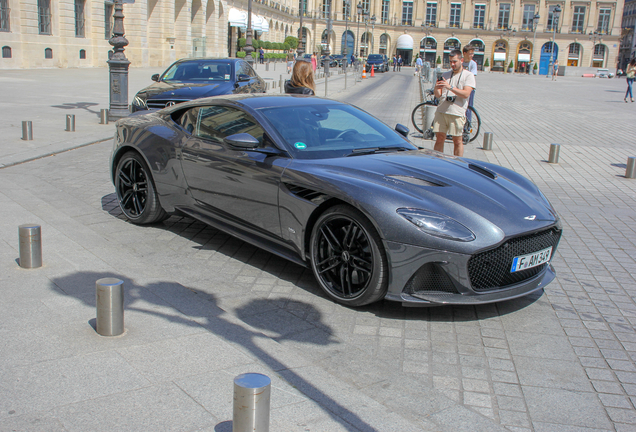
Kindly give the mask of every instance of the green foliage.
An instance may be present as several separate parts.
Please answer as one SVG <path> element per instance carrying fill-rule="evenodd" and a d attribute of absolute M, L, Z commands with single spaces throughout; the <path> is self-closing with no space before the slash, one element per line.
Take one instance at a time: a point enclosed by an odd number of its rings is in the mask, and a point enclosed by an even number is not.
<path fill-rule="evenodd" d="M 441 64 L 442 63 L 441 58 L 439 55 L 436 61 L 437 64 Z"/>
<path fill-rule="evenodd" d="M 246 54 L 246 52 L 244 51 L 239 51 L 238 53 L 237 51 L 236 57 L 239 58 L 245 58 Z"/>
<path fill-rule="evenodd" d="M 281 48 L 287 51 L 291 49 L 292 48 L 290 44 L 286 42 L 285 42 L 282 44 L 283 48 Z"/>
<path fill-rule="evenodd" d="M 510 61 L 508 68 L 510 69 L 514 68 L 514 66 L 513 61 Z"/>
<path fill-rule="evenodd" d="M 298 38 L 291 36 L 287 36 L 289 37 L 286 37 L 284 42 L 288 44 L 289 44 L 290 48 L 295 49 L 298 47 L 299 40 L 298 39 Z"/>
<path fill-rule="evenodd" d="M 264 41 L 262 46 L 264 47 L 262 48 L 269 50 L 273 49 L 273 46 L 272 42 L 266 41 Z"/>
<path fill-rule="evenodd" d="M 239 38 L 238 41 L 239 47 L 241 48 L 245 47 L 246 43 L 246 38 Z"/>
<path fill-rule="evenodd" d="M 252 46 L 257 50 L 262 46 L 262 42 L 258 40 L 254 39 L 252 41 Z"/>
<path fill-rule="evenodd" d="M 535 63 L 533 69 L 536 70 L 538 69 L 538 66 L 536 62 Z"/>
<path fill-rule="evenodd" d="M 489 67 L 490 66 L 489 61 L 488 57 L 487 59 L 486 57 L 485 62 L 483 66 L 485 67 Z"/>

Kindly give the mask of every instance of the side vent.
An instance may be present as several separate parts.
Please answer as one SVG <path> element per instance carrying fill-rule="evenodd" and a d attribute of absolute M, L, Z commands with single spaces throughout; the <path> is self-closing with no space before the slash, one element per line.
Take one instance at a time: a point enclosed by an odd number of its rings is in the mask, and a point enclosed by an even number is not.
<path fill-rule="evenodd" d="M 473 164 L 468 164 L 469 168 L 486 176 L 492 179 L 496 179 L 497 175 L 493 172 L 477 165 Z"/>
<path fill-rule="evenodd" d="M 285 185 L 290 192 L 292 194 L 296 196 L 305 200 L 314 202 L 320 200 L 324 195 L 320 192 L 315 191 L 301 186 L 290 184 L 285 183 Z"/>

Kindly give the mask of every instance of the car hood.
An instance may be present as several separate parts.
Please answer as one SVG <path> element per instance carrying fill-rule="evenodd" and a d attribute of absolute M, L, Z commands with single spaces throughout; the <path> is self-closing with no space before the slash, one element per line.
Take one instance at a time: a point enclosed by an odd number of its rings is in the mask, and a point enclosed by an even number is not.
<path fill-rule="evenodd" d="M 509 236 L 529 229 L 533 226 L 540 227 L 552 224 L 558 220 L 557 214 L 535 185 L 524 177 L 508 169 L 478 161 L 448 156 L 432 151 L 415 151 L 358 156 L 329 160 L 329 166 L 323 166 L 320 170 L 344 190 L 350 185 L 358 186 L 362 183 L 371 183 L 382 188 L 390 188 L 409 198 L 398 200 L 412 206 L 445 214 L 460 221 L 471 220 L 477 215 L 494 224 Z M 374 193 L 371 188 L 367 188 L 369 195 Z"/>
<path fill-rule="evenodd" d="M 218 82 L 202 84 L 188 83 L 172 83 L 158 82 L 140 91 L 137 95 L 143 98 L 172 99 L 182 99 L 186 100 L 212 96 L 228 94 L 232 93 L 233 87 L 233 83 L 228 81 L 218 81 Z"/>

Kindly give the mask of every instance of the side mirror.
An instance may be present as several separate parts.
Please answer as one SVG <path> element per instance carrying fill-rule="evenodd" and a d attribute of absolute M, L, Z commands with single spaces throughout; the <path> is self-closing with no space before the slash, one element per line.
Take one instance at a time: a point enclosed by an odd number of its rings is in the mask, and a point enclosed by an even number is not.
<path fill-rule="evenodd" d="M 246 133 L 239 133 L 225 137 L 224 141 L 230 145 L 244 149 L 254 149 L 258 147 L 260 143 L 257 139 L 250 135 Z"/>
<path fill-rule="evenodd" d="M 237 81 L 240 82 L 245 82 L 250 80 L 250 76 L 245 74 L 239 74 L 238 77 Z"/>
<path fill-rule="evenodd" d="M 407 127 L 401 124 L 397 124 L 395 128 L 395 130 L 406 138 L 408 138 L 409 130 Z"/>
<path fill-rule="evenodd" d="M 151 76 L 151 80 L 158 82 L 159 80 L 160 75 L 159 74 L 155 74 Z"/>

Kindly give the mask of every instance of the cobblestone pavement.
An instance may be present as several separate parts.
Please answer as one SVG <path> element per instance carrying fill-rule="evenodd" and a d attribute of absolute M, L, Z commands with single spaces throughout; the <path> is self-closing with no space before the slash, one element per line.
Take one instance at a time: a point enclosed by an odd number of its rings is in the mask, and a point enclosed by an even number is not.
<path fill-rule="evenodd" d="M 533 76 L 483 74 L 478 77 L 477 107 L 484 122 L 482 130 L 495 133 L 493 152 L 480 150 L 481 137 L 467 148 L 465 156 L 507 166 L 531 178 L 551 200 L 563 218 L 565 233 L 554 260 L 557 278 L 544 293 L 493 305 L 419 309 L 384 301 L 358 310 L 341 307 L 323 297 L 308 270 L 287 262 L 193 220 L 174 216 L 159 226 L 138 227 L 125 222 L 118 208 L 106 164 L 111 144 L 99 144 L 0 170 L 0 242 L 0 359 L 0 430 L 231 430 L 231 377 L 246 370 L 263 371 L 274 378 L 272 430 L 359 431 L 621 431 L 636 430 L 636 392 L 635 221 L 636 181 L 623 178 L 627 157 L 636 155 L 634 116 L 636 105 L 622 102 L 625 81 L 565 77 L 556 82 Z M 390 124 L 410 124 L 410 110 L 419 100 L 419 87 L 410 69 L 381 75 L 331 97 L 358 105 Z M 126 280 L 126 336 L 107 340 L 96 337 L 88 322 L 94 317 L 94 280 L 112 275 Z M 17 225 L 27 222 L 43 224 L 45 268 L 29 271 L 17 268 Z M 560 164 L 546 164 L 550 142 L 562 144 Z M 432 143 L 412 135 L 414 142 L 432 149 Z"/>

